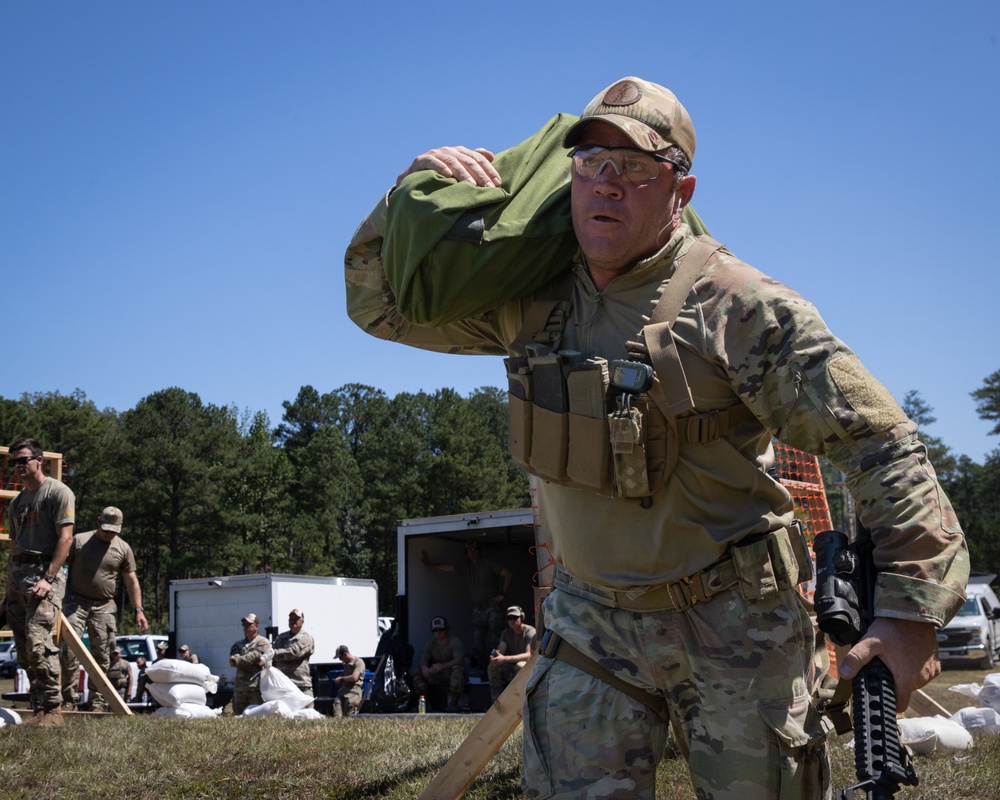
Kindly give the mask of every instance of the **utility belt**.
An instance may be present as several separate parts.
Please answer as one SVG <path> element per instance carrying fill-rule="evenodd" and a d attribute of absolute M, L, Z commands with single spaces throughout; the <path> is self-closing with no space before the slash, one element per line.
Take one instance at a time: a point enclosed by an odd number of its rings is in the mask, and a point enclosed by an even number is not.
<path fill-rule="evenodd" d="M 88 608 L 93 608 L 102 606 L 110 603 L 114 603 L 114 598 L 93 598 L 85 597 L 81 595 L 69 592 L 65 599 L 65 603 Z"/>
<path fill-rule="evenodd" d="M 648 588 L 624 591 L 587 583 L 574 576 L 561 565 L 557 565 L 554 585 L 561 590 L 606 606 L 631 611 L 645 612 L 671 610 L 684 611 L 699 602 L 704 602 L 737 584 L 747 599 L 759 599 L 811 579 L 813 575 L 812 561 L 799 522 L 795 521 L 791 526 L 760 536 L 754 536 L 731 547 L 728 555 L 711 566 L 683 578 Z M 539 648 L 540 657 L 558 659 L 587 673 L 626 694 L 647 707 L 664 722 L 668 721 L 669 711 L 665 698 L 629 683 L 549 629 L 543 635 Z"/>
<path fill-rule="evenodd" d="M 675 611 L 682 612 L 699 602 L 707 602 L 715 595 L 737 585 L 745 599 L 758 600 L 811 579 L 813 575 L 812 561 L 800 524 L 797 520 L 788 527 L 764 535 L 749 537 L 730 547 L 726 556 L 710 566 L 682 578 L 662 584 L 628 590 L 618 590 L 583 581 L 560 564 L 556 565 L 555 587 L 572 595 L 593 601 L 608 607 L 638 612 Z"/>
<path fill-rule="evenodd" d="M 49 564 L 52 559 L 52 554 L 26 553 L 17 553 L 10 556 L 10 562 L 17 564 Z"/>

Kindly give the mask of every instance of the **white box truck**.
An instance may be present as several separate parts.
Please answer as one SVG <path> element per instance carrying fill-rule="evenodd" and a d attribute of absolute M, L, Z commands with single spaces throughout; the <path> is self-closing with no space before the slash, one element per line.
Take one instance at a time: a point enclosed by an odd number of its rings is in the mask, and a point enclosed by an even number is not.
<path fill-rule="evenodd" d="M 295 607 L 301 609 L 305 618 L 303 629 L 315 637 L 316 649 L 309 662 L 314 665 L 334 663 L 337 645 L 346 644 L 354 654 L 366 659 L 374 656 L 379 642 L 378 589 L 374 580 L 265 573 L 259 574 L 171 581 L 169 617 L 172 655 L 181 644 L 186 644 L 213 673 L 231 681 L 235 678 L 235 669 L 229 665 L 230 646 L 242 636 L 241 617 L 254 612 L 261 620 L 259 634 L 271 639 L 288 628 L 288 612 Z"/>
<path fill-rule="evenodd" d="M 430 625 L 433 617 L 440 615 L 447 618 L 451 632 L 465 643 L 467 656 L 471 654 L 473 621 L 469 590 L 457 574 L 438 571 L 421 563 L 421 551 L 427 551 L 430 561 L 437 563 L 458 563 L 466 560 L 465 545 L 470 540 L 478 541 L 483 556 L 511 570 L 513 576 L 504 605 L 520 605 L 524 610 L 528 624 L 536 625 L 535 574 L 548 559 L 547 550 L 535 551 L 536 538 L 540 541 L 537 518 L 531 508 L 522 508 L 400 520 L 397 530 L 398 562 L 398 591 L 396 615 L 398 634 L 414 648 L 414 665 L 419 660 L 425 644 L 431 637 Z M 484 711 L 491 703 L 484 665 L 472 664 L 469 658 L 468 691 L 471 711 Z"/>

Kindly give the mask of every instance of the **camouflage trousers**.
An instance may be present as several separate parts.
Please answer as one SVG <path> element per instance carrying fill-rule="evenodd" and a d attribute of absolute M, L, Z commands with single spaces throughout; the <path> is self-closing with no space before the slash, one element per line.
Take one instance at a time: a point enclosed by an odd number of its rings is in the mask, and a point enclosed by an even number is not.
<path fill-rule="evenodd" d="M 480 668 L 487 669 L 490 653 L 498 644 L 502 633 L 506 626 L 505 609 L 499 607 L 488 606 L 473 609 L 473 626 L 471 655 L 475 657 Z"/>
<path fill-rule="evenodd" d="M 812 624 L 795 590 L 776 591 L 763 599 L 746 600 L 735 586 L 683 611 L 635 612 L 615 608 L 556 589 L 546 598 L 544 611 L 547 627 L 621 679 L 666 700 L 670 718 L 699 800 L 828 800 L 831 796 L 829 758 L 825 737 L 831 726 L 815 711 L 812 700 L 814 634 Z M 668 724 L 643 703 L 555 657 L 538 659 L 527 684 L 524 708 L 524 789 L 531 798 L 655 798 L 655 772 L 668 739 Z"/>
<path fill-rule="evenodd" d="M 61 668 L 58 649 L 53 640 L 53 629 L 62 604 L 65 580 L 59 580 L 47 598 L 40 600 L 30 594 L 35 582 L 44 576 L 48 564 L 24 564 L 10 563 L 8 573 L 6 590 L 8 622 L 13 633 L 20 666 L 25 669 L 30 685 L 30 698 L 33 709 L 41 711 L 58 708 L 60 704 L 60 682 Z"/>
<path fill-rule="evenodd" d="M 435 673 L 431 673 L 429 678 L 425 678 L 419 669 L 413 676 L 413 684 L 415 696 L 424 695 L 430 707 L 430 685 L 448 685 L 449 706 L 454 706 L 460 697 L 465 694 L 465 671 L 461 664 L 453 667 Z M 438 711 L 442 709 L 432 709 Z"/>
<path fill-rule="evenodd" d="M 338 695 L 334 698 L 333 709 L 335 718 L 358 715 L 363 699 L 362 691 L 356 689 L 353 685 L 351 690 Z"/>
<path fill-rule="evenodd" d="M 511 663 L 490 663 L 488 667 L 488 674 L 492 701 L 495 702 L 496 700 L 521 669 L 526 665 L 527 661 L 522 661 Z"/>
<path fill-rule="evenodd" d="M 69 593 L 63 602 L 63 613 L 78 636 L 82 637 L 85 630 L 89 633 L 89 650 L 99 666 L 106 674 L 110 666 L 111 651 L 115 645 L 117 629 L 116 616 L 117 606 L 113 599 L 94 600 Z M 69 646 L 63 645 L 61 649 L 62 675 L 62 702 L 76 704 L 79 700 L 77 690 L 80 662 Z M 106 709 L 107 703 L 91 680 L 90 685 L 92 706 Z"/>
<path fill-rule="evenodd" d="M 259 686 L 241 685 L 237 682 L 234 692 L 232 703 L 232 711 L 233 715 L 241 715 L 250 705 L 262 705 L 264 701 Z"/>

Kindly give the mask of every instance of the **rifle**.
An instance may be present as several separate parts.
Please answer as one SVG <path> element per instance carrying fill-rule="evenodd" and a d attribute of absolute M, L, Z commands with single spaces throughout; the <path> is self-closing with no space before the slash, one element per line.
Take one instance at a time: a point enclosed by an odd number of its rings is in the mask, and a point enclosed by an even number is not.
<path fill-rule="evenodd" d="M 853 723 L 855 738 L 855 764 L 858 783 L 838 793 L 838 800 L 854 800 L 856 791 L 869 800 L 891 800 L 902 785 L 916 786 L 918 779 L 908 749 L 901 744 L 896 717 L 895 683 L 892 673 L 880 658 L 874 657 L 852 681 Z M 817 566 L 817 580 L 814 603 L 819 627 L 839 646 L 852 646 L 859 641 L 874 619 L 874 596 L 877 574 L 872 556 L 873 546 L 870 534 L 859 522 L 857 540 L 851 545 L 846 535 L 838 531 L 824 531 L 815 537 L 814 544 Z"/>

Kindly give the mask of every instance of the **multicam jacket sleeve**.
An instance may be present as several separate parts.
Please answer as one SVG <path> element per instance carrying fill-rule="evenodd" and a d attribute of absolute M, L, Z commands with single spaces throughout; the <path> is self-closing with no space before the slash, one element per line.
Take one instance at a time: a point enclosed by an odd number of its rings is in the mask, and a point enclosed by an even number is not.
<path fill-rule="evenodd" d="M 362 223 L 354 235 L 345 255 L 345 273 L 348 314 L 357 325 L 375 337 L 438 352 L 472 355 L 507 355 L 502 330 L 515 333 L 519 324 L 517 313 L 520 307 L 518 303 L 510 303 L 488 314 L 433 328 L 414 325 L 400 316 L 382 264 L 381 251 L 388 208 L 386 195 Z M 489 290 L 489 286 L 482 286 L 485 295 Z"/>
<path fill-rule="evenodd" d="M 731 385 L 773 435 L 788 445 L 826 458 L 843 470 L 861 521 L 872 533 L 879 576 L 876 594 L 877 615 L 920 620 L 943 626 L 961 606 L 970 566 L 964 535 L 951 505 L 940 485 L 915 426 L 889 392 L 863 365 L 855 354 L 830 332 L 814 306 L 786 287 L 726 253 L 697 286 L 707 358 L 718 359 L 726 368 Z M 714 330 L 704 320 L 721 320 Z"/>

